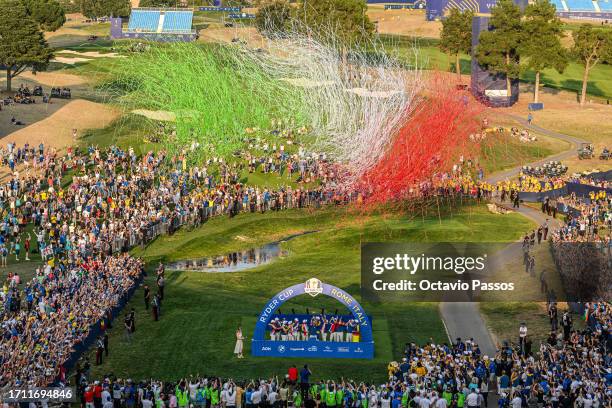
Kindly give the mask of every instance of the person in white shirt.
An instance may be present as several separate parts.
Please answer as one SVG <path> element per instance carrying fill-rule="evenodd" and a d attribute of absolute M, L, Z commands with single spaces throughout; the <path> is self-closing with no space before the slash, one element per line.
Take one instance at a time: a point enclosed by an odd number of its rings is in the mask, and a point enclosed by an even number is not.
<path fill-rule="evenodd" d="M 390 408 L 391 406 L 391 399 L 387 392 L 385 392 L 381 394 L 380 399 L 380 407 L 383 408 Z"/>
<path fill-rule="evenodd" d="M 444 398 L 438 398 L 435 404 L 435 408 L 447 408 L 447 400 Z"/>
<path fill-rule="evenodd" d="M 375 389 L 371 389 L 369 392 L 368 397 L 369 404 L 368 405 L 369 408 L 377 408 L 378 406 L 378 394 Z"/>
<path fill-rule="evenodd" d="M 101 394 L 101 398 L 102 406 L 104 408 L 112 408 L 113 406 L 113 401 L 111 395 L 108 388 L 106 387 L 105 387 Z M 143 408 L 151 408 L 149 407 L 144 406 L 144 399 L 143 402 Z"/>
<path fill-rule="evenodd" d="M 270 406 L 274 406 L 275 403 L 278 398 L 278 393 L 277 393 L 275 388 L 272 388 L 272 389 L 268 395 L 268 402 Z"/>
<path fill-rule="evenodd" d="M 252 401 L 252 404 L 255 406 L 259 405 L 261 402 L 261 391 L 258 389 L 253 392 L 251 397 Z"/>
<path fill-rule="evenodd" d="M 431 400 L 426 396 L 424 392 L 421 392 L 421 395 L 419 399 L 418 404 L 419 408 L 429 408 L 431 405 Z"/>
<path fill-rule="evenodd" d="M 231 408 L 236 406 L 236 392 L 234 384 L 232 383 L 225 387 L 221 394 L 221 400 L 223 404 L 223 406 L 227 408 Z M 252 394 L 255 395 L 255 393 Z M 261 395 L 260 392 L 259 395 Z"/>
<path fill-rule="evenodd" d="M 198 389 L 200 384 L 199 381 L 195 380 L 197 381 L 193 382 L 190 380 L 188 384 L 190 400 L 193 401 L 195 400 L 196 396 L 197 389 Z"/>
<path fill-rule="evenodd" d="M 588 392 L 585 397 L 581 395 L 578 399 L 579 400 L 581 400 L 582 406 L 584 408 L 592 408 L 593 406 L 593 400 L 590 394 Z"/>
<path fill-rule="evenodd" d="M 522 401 L 518 393 L 517 393 L 511 402 L 511 407 L 514 408 L 521 408 L 522 404 Z"/>
<path fill-rule="evenodd" d="M 141 400 L 142 408 L 152 408 L 153 404 L 153 403 L 148 395 L 144 395 L 146 396 Z M 103 408 L 112 408 L 112 405 L 109 407 L 104 406 Z"/>
<path fill-rule="evenodd" d="M 477 389 L 472 389 L 470 393 L 467 396 L 465 400 L 465 405 L 469 408 L 476 408 L 480 407 L 481 397 Z"/>
<path fill-rule="evenodd" d="M 520 324 L 519 331 L 519 343 L 521 351 L 521 354 L 525 354 L 525 346 L 527 334 L 527 327 L 525 323 L 524 322 Z"/>

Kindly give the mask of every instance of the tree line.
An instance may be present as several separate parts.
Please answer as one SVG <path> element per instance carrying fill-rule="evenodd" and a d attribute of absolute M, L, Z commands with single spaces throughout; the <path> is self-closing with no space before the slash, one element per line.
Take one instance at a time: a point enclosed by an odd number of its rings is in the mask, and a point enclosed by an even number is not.
<path fill-rule="evenodd" d="M 612 31 L 602 29 L 585 23 L 572 33 L 573 46 L 566 48 L 561 43 L 565 35 L 562 23 L 556 14 L 556 8 L 547 0 L 537 0 L 526 7 L 523 12 L 512 0 L 500 0 L 491 10 L 491 16 L 489 22 L 490 30 L 481 33 L 474 55 L 478 63 L 493 73 L 505 75 L 508 95 L 511 95 L 511 81 L 520 77 L 521 73 L 529 70 L 535 72 L 534 102 L 538 102 L 541 74 L 545 69 L 553 69 L 560 73 L 564 71 L 570 61 L 575 61 L 583 67 L 583 76 L 580 97 L 580 106 L 585 104 L 589 74 L 597 64 L 612 64 Z M 449 14 L 442 22 L 440 49 L 455 58 L 455 67 L 460 79 L 460 53 L 470 54 L 472 50 L 472 11 L 452 9 Z"/>
<path fill-rule="evenodd" d="M 259 32 L 268 37 L 281 37 L 290 32 L 297 31 L 323 42 L 335 46 L 345 53 L 347 48 L 354 45 L 367 43 L 374 35 L 375 27 L 367 15 L 367 5 L 365 0 L 320 0 L 312 1 L 304 0 L 300 2 L 290 3 L 284 0 L 277 0 L 261 7 L 256 16 L 255 25 Z"/>
<path fill-rule="evenodd" d="M 65 8 L 69 6 L 66 0 L 0 0 L 0 69 L 6 70 L 6 88 L 9 92 L 12 87 L 12 80 L 27 69 L 31 69 L 34 73 L 44 70 L 53 57 L 53 53 L 44 37 L 44 32 L 53 32 L 60 28 L 66 21 Z M 127 16 L 130 12 L 131 5 L 129 0 L 77 0 L 78 10 L 70 9 L 71 12 L 79 11 L 88 18 L 96 19 L 105 16 Z M 70 7 L 76 7 L 73 3 Z"/>
<path fill-rule="evenodd" d="M 52 57 L 52 53 L 44 37 L 43 31 L 55 31 L 65 23 L 65 12 L 56 0 L 0 0 L 0 69 L 6 70 L 7 90 L 11 91 L 11 83 L 13 78 L 20 74 L 28 68 L 32 68 L 34 72 L 44 69 Z"/>

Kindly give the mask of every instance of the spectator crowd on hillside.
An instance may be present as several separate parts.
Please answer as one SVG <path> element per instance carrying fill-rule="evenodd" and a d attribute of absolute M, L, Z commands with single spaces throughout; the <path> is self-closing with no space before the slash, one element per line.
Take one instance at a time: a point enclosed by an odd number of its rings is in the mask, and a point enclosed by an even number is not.
<path fill-rule="evenodd" d="M 36 255 L 44 262 L 31 280 L 22 283 L 20 275 L 11 273 L 0 291 L 0 386 L 24 384 L 40 386 L 67 380 L 64 364 L 94 326 L 100 324 L 139 282 L 143 272 L 143 262 L 126 254 L 129 247 L 144 245 L 159 234 L 172 233 L 182 225 L 198 225 L 215 216 L 342 204 L 364 200 L 362 193 L 340 189 L 336 182 L 340 170 L 323 155 L 309 152 L 298 146 L 250 142 L 249 149 L 237 155 L 234 162 L 212 157 L 198 166 L 188 166 L 189 148 L 173 156 L 163 150 L 137 155 L 134 149 L 88 147 L 85 151 L 68 149 L 66 156 L 44 146 L 17 146 L 11 142 L 0 153 L 3 165 L 11 170 L 0 186 L 0 257 L 3 265 Z M 140 382 L 110 378 L 93 381 L 87 369 L 78 368 L 77 381 L 86 408 L 135 407 L 150 408 L 200 406 L 249 407 L 286 406 L 366 407 L 473 408 L 487 404 L 489 391 L 497 391 L 500 407 L 538 406 L 596 408 L 609 406 L 612 383 L 609 303 L 589 304 L 589 329 L 571 332 L 571 336 L 554 335 L 536 351 L 524 342 L 518 351 L 510 346 L 500 347 L 495 356 L 485 356 L 471 339 L 450 344 L 409 345 L 401 363 L 389 366 L 389 380 L 382 385 L 344 380 L 310 382 L 310 370 L 305 366 L 299 375 L 293 366 L 287 377 L 236 382 L 213 377 L 187 378 L 173 384 L 152 380 Z M 508 183 L 485 183 L 481 167 L 462 158 L 449 173 L 443 173 L 414 187 L 415 196 L 464 196 L 476 198 L 510 198 L 517 204 L 519 187 Z M 599 192 L 586 203 L 576 198 L 566 199 L 581 215 L 569 216 L 564 227 L 551 233 L 554 241 L 599 240 L 609 252 L 609 238 L 599 233 L 605 227 L 610 231 L 610 198 Z M 157 320 L 162 308 L 164 275 L 162 266 L 157 277 L 158 293 L 145 300 Z M 274 189 L 243 180 L 246 174 L 271 174 L 281 181 Z M 131 340 L 133 320 L 126 316 L 126 340 Z"/>
<path fill-rule="evenodd" d="M 143 270 L 142 262 L 123 254 L 132 246 L 143 244 L 162 233 L 171 233 L 182 224 L 196 225 L 215 215 L 227 214 L 231 216 L 243 211 L 259 212 L 346 202 L 354 197 L 338 193 L 324 184 L 315 183 L 312 188 L 283 187 L 273 190 L 256 186 L 248 187 L 239 183 L 237 173 L 240 169 L 219 159 L 208 162 L 205 167 L 185 170 L 185 157 L 167 157 L 166 152 L 148 153 L 139 158 L 132 149 L 125 151 L 116 147 L 103 150 L 92 147 L 83 153 L 69 149 L 65 157 L 41 145 L 37 148 L 10 143 L 1 151 L 3 162 L 11 171 L 0 187 L 0 198 L 3 215 L 0 225 L 0 253 L 3 267 L 8 266 L 8 257 L 16 261 L 36 255 L 44 262 L 31 281 L 22 282 L 19 274 L 9 273 L 0 293 L 0 386 L 22 384 L 42 386 L 66 375 L 62 364 L 69 359 L 74 348 L 84 340 L 93 326 L 104 320 L 138 282 Z M 323 164 L 314 158 L 303 157 L 296 168 L 303 179 L 327 178 Z M 152 312 L 159 315 L 163 293 L 163 270 L 158 279 L 158 294 L 151 296 Z M 19 172 L 16 167 L 31 161 L 37 164 Z M 208 173 L 208 166 L 214 167 L 214 172 Z"/>

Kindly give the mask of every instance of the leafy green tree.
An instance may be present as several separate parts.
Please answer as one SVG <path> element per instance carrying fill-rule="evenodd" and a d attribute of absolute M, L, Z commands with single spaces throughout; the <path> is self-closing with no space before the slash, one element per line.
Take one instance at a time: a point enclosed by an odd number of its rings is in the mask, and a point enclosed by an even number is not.
<path fill-rule="evenodd" d="M 342 50 L 345 58 L 347 49 L 356 44 L 362 43 L 370 39 L 374 32 L 374 25 L 367 16 L 367 6 L 365 0 L 304 0 L 297 8 L 297 19 L 307 31 L 311 35 L 319 40 L 335 46 Z"/>
<path fill-rule="evenodd" d="M 279 0 L 264 6 L 259 10 L 256 16 L 255 24 L 259 32 L 267 36 L 276 35 L 281 35 L 285 33 L 292 18 L 292 8 L 285 0 Z"/>
<path fill-rule="evenodd" d="M 473 12 L 469 10 L 462 11 L 456 8 L 452 8 L 448 16 L 442 20 L 442 25 L 440 43 L 439 47 L 443 51 L 455 57 L 455 65 L 458 81 L 461 81 L 460 53 L 464 53 L 468 54 L 471 50 L 472 30 L 472 24 Z"/>
<path fill-rule="evenodd" d="M 38 23 L 41 30 L 46 31 L 55 31 L 63 25 L 66 21 L 64 9 L 56 0 L 23 0 L 27 13 Z"/>
<path fill-rule="evenodd" d="M 498 74 L 503 74 L 506 78 L 507 96 L 511 97 L 511 80 L 519 77 L 520 73 L 519 49 L 523 36 L 522 14 L 519 6 L 514 4 L 512 0 L 500 0 L 491 10 L 491 17 L 489 21 L 491 30 L 482 32 L 479 38 L 479 44 L 476 49 L 476 58 L 478 62 L 492 72 Z"/>
<path fill-rule="evenodd" d="M 58 1 L 65 13 L 79 13 L 81 10 L 80 6 L 80 2 L 77 0 L 58 0 Z"/>
<path fill-rule="evenodd" d="M 102 6 L 100 0 L 80 0 L 81 8 L 81 13 L 88 18 L 95 19 L 103 15 Z"/>
<path fill-rule="evenodd" d="M 52 57 L 52 53 L 47 44 L 37 22 L 29 15 L 25 6 L 21 0 L 0 0 L 0 67 L 6 70 L 7 85 L 6 89 L 10 92 L 12 79 L 20 74 L 26 69 L 30 67 L 36 70 L 44 69 Z"/>
<path fill-rule="evenodd" d="M 562 74 L 568 61 L 566 49 L 561 45 L 561 38 L 564 36 L 561 21 L 556 15 L 556 10 L 555 6 L 551 4 L 549 0 L 537 0 L 536 2 L 528 5 L 525 11 L 525 19 L 523 24 L 525 37 L 521 45 L 521 56 L 528 57 L 527 67 L 535 72 L 535 78 L 534 101 L 536 104 L 539 100 L 539 93 L 540 75 L 543 70 L 553 68 Z"/>
<path fill-rule="evenodd" d="M 89 18 L 94 19 L 105 16 L 116 17 L 125 17 L 129 15 L 131 8 L 130 0 L 81 0 L 81 10 L 82 14 Z"/>
<path fill-rule="evenodd" d="M 612 33 L 601 29 L 597 29 L 588 24 L 584 24 L 577 30 L 573 32 L 574 45 L 572 49 L 572 54 L 584 68 L 581 94 L 580 99 L 580 105 L 584 106 L 586 99 L 586 94 L 589 75 L 591 70 L 599 63 L 612 63 Z"/>
<path fill-rule="evenodd" d="M 101 0 L 104 5 L 103 9 L 105 13 L 104 15 L 114 17 L 125 17 L 129 16 L 131 9 L 131 0 Z"/>

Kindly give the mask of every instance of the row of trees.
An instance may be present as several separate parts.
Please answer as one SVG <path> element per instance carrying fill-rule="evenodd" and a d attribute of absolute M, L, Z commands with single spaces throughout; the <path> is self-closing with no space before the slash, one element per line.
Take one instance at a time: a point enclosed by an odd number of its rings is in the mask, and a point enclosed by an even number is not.
<path fill-rule="evenodd" d="M 83 15 L 89 18 L 94 19 L 107 16 L 112 17 L 125 17 L 130 14 L 131 6 L 130 0 L 79 0 L 80 4 L 80 10 Z"/>
<path fill-rule="evenodd" d="M 256 15 L 255 24 L 258 30 L 266 36 L 282 36 L 289 31 L 300 30 L 326 43 L 330 43 L 345 51 L 348 46 L 366 42 L 371 39 L 375 31 L 375 27 L 366 14 L 367 8 L 365 0 L 304 0 L 294 6 L 283 0 L 264 5 Z"/>
<path fill-rule="evenodd" d="M 612 32 L 585 24 L 572 33 L 573 44 L 571 48 L 564 48 L 561 41 L 564 36 L 562 23 L 556 15 L 556 8 L 547 0 L 537 0 L 525 8 L 524 12 L 511 0 L 501 0 L 492 8 L 489 23 L 492 30 L 482 32 L 474 54 L 478 62 L 493 73 L 503 74 L 506 78 L 507 92 L 511 95 L 511 80 L 518 78 L 526 69 L 535 72 L 534 102 L 538 102 L 541 73 L 547 69 L 554 69 L 562 74 L 569 61 L 573 59 L 584 67 L 580 104 L 584 106 L 589 75 L 592 69 L 599 63 L 612 63 Z M 440 48 L 445 52 L 455 56 L 457 73 L 460 77 L 459 54 L 471 52 L 472 12 L 453 9 L 443 23 L 441 35 Z"/>

